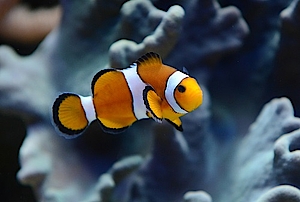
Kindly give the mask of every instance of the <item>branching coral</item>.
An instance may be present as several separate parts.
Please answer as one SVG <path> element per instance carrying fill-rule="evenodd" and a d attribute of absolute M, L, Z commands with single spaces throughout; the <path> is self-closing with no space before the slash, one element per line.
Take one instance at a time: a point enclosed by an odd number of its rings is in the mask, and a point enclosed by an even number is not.
<path fill-rule="evenodd" d="M 208 123 L 209 114 L 208 107 L 209 107 L 207 99 L 202 108 L 193 112 L 193 118 L 197 120 L 197 126 L 193 127 L 187 123 L 193 120 L 186 118 L 183 123 L 186 129 L 184 133 L 175 132 L 171 126 L 167 125 L 159 125 L 154 129 L 155 136 L 152 154 L 146 159 L 134 178 L 131 178 L 131 197 L 126 201 L 180 201 L 185 193 L 190 190 L 200 189 L 202 183 L 206 181 L 209 176 L 203 176 L 203 172 L 209 174 L 209 155 L 205 149 L 205 145 L 209 143 L 210 138 L 205 135 L 209 134 Z"/>
<path fill-rule="evenodd" d="M 79 153 L 74 150 L 74 144 L 61 139 L 54 133 L 52 131 L 49 125 L 39 124 L 29 126 L 27 133 L 27 136 L 20 150 L 20 161 L 22 168 L 18 173 L 17 178 L 24 184 L 32 186 L 38 201 L 69 201 L 84 200 L 85 196 L 93 187 L 98 172 L 94 172 L 90 167 L 83 163 L 84 162 Z"/>
<path fill-rule="evenodd" d="M 224 181 L 231 181 L 231 186 L 224 185 L 223 189 L 230 189 L 220 196 L 224 201 L 225 197 L 227 201 L 254 201 L 265 191 L 281 184 L 288 183 L 287 178 L 282 175 L 283 174 L 275 171 L 284 169 L 284 163 L 291 169 L 293 165 L 287 165 L 286 162 L 282 162 L 280 166 L 277 162 L 276 154 L 279 148 L 280 139 L 276 142 L 274 150 L 274 142 L 283 135 L 295 131 L 299 131 L 300 125 L 300 119 L 295 117 L 294 118 L 292 105 L 289 100 L 285 98 L 281 98 L 272 101 L 266 105 L 254 123 L 250 126 L 249 131 L 243 139 L 239 143 L 232 157 L 233 161 L 229 164 L 230 166 L 228 176 L 230 179 Z M 285 170 L 284 173 L 292 173 Z M 236 190 L 240 190 L 237 193 Z M 258 176 L 254 178 L 253 176 Z"/>
<path fill-rule="evenodd" d="M 232 6 L 223 8 L 214 0 L 198 0 L 196 1 L 192 1 L 186 4 L 187 16 L 184 21 L 183 30 L 180 40 L 175 48 L 174 52 L 170 58 L 170 63 L 175 65 L 198 69 L 199 72 L 199 66 L 212 67 L 223 57 L 239 49 L 243 45 L 243 40 L 249 32 L 248 27 L 241 15 L 240 11 L 235 7 Z M 187 54 L 198 58 L 191 58 L 185 59 L 182 54 L 184 52 L 186 56 Z"/>
<path fill-rule="evenodd" d="M 0 71 L 0 102 L 3 109 L 16 111 L 21 114 L 26 114 L 30 116 L 41 117 L 47 117 L 51 103 L 51 100 L 54 94 L 53 85 L 49 71 L 45 66 L 45 54 L 41 53 L 37 53 L 27 58 L 19 57 L 13 50 L 7 46 L 0 46 L 0 64 L 1 62 Z"/>
<path fill-rule="evenodd" d="M 278 87 L 274 88 L 274 83 L 281 84 L 281 78 L 275 79 L 271 76 L 274 72 L 274 67 L 276 64 L 277 50 L 281 48 L 280 41 L 280 30 L 281 26 L 280 12 L 290 4 L 291 0 L 285 1 L 278 0 L 272 1 L 248 0 L 244 1 L 228 0 L 220 0 L 222 5 L 234 5 L 240 9 L 249 27 L 250 32 L 244 41 L 243 45 L 239 51 L 228 57 L 223 58 L 217 65 L 216 70 L 210 74 L 211 81 L 209 84 L 213 102 L 215 102 L 215 111 L 220 110 L 218 119 L 226 119 L 229 117 L 228 112 L 234 117 L 239 117 L 236 121 L 236 125 L 232 124 L 232 128 L 236 128 L 238 136 L 245 133 L 249 124 L 251 124 L 265 103 L 275 97 L 287 96 L 287 91 L 278 93 Z"/>
<path fill-rule="evenodd" d="M 300 201 L 300 193 L 299 189 L 296 188 L 288 185 L 282 185 L 272 189 L 266 193 L 257 200 L 257 202 L 296 202 Z"/>
<path fill-rule="evenodd" d="M 275 89 L 280 93 L 288 96 L 292 99 L 295 104 L 296 112 L 298 115 L 300 108 L 299 110 L 300 102 L 299 97 L 296 92 L 300 85 L 298 80 L 299 70 L 298 65 L 300 61 L 297 53 L 299 52 L 300 46 L 300 40 L 299 35 L 300 31 L 299 27 L 300 15 L 300 3 L 298 0 L 294 0 L 286 9 L 282 11 L 280 16 L 282 24 L 281 28 L 280 43 L 279 49 L 277 53 L 276 64 L 276 68 L 274 72 Z"/>
<path fill-rule="evenodd" d="M 147 52 L 152 51 L 158 52 L 163 57 L 167 55 L 173 48 L 181 31 L 181 26 L 184 15 L 183 9 L 179 6 L 173 6 L 165 13 L 156 9 L 150 2 L 141 1 L 130 1 L 124 5 L 121 11 L 122 13 L 122 21 L 123 23 L 120 31 L 126 35 L 130 35 L 130 39 L 138 40 L 141 35 L 146 37 L 138 44 L 131 40 L 125 40 L 125 39 L 118 41 L 111 46 L 109 51 L 110 55 L 110 64 L 112 67 L 119 68 L 126 66 L 136 59 L 137 55 L 142 55 Z M 151 35 L 152 29 L 157 26 L 155 30 Z M 160 22 L 160 25 L 156 25 Z"/>
<path fill-rule="evenodd" d="M 294 117 L 293 106 L 287 98 L 276 99 L 267 104 L 245 136 L 241 131 L 247 131 L 246 127 L 263 103 L 261 91 L 263 82 L 257 82 L 257 94 L 244 88 L 248 83 L 252 88 L 255 78 L 265 78 L 272 70 L 273 66 L 268 66 L 266 71 L 261 74 L 260 70 L 273 63 L 277 46 L 285 43 L 284 33 L 289 33 L 288 25 L 297 20 L 299 1 L 295 1 L 283 14 L 283 27 L 281 43 L 278 36 L 279 12 L 289 4 L 285 1 L 246 1 L 240 4 L 236 3 L 242 12 L 234 6 L 221 7 L 216 0 L 180 1 L 183 7 L 176 5 L 171 7 L 166 11 L 158 10 L 149 0 L 133 0 L 126 2 L 122 0 L 104 1 L 62 0 L 62 21 L 46 38 L 32 55 L 25 57 L 20 57 L 5 45 L 0 48 L 0 103 L 2 111 L 12 112 L 29 117 L 27 136 L 20 151 L 21 168 L 17 177 L 22 183 L 32 185 L 38 200 L 75 201 L 137 201 L 173 202 L 186 201 L 210 202 L 215 201 L 257 201 L 261 202 L 285 200 L 298 200 L 300 181 L 298 169 L 299 163 L 299 136 L 300 120 Z M 50 123 L 50 109 L 57 92 L 70 91 L 90 96 L 90 85 L 93 75 L 100 70 L 107 67 L 124 68 L 147 51 L 156 51 L 164 57 L 166 63 L 179 68 L 186 66 L 194 77 L 199 80 L 204 91 L 204 102 L 200 108 L 183 118 L 184 133 L 176 131 L 169 125 L 164 123 L 160 125 L 146 120 L 135 124 L 121 136 L 113 136 L 103 133 L 96 124 L 92 124 L 84 135 L 73 140 L 66 140 L 57 135 Z M 230 130 L 218 120 L 212 120 L 211 107 L 215 113 L 217 99 L 217 109 L 227 110 L 233 114 L 231 120 L 241 124 L 241 130 Z M 258 9 L 258 5 L 264 5 L 262 10 L 272 12 L 261 12 L 251 18 L 249 4 L 257 2 L 253 8 Z M 263 24 L 271 27 L 265 33 Z M 247 62 L 246 71 L 240 75 L 242 69 Z M 140 154 L 137 156 L 118 159 L 133 154 Z M 249 22 L 250 31 L 243 17 Z M 295 186 L 279 186 L 286 183 Z M 248 34 L 247 43 L 243 42 Z M 232 133 L 228 139 L 228 130 Z M 224 119 L 230 118 L 227 113 Z M 276 9 L 271 9 L 274 3 Z"/>
<path fill-rule="evenodd" d="M 141 164 L 143 159 L 139 156 L 130 156 L 115 163 L 112 167 L 108 172 L 101 175 L 97 184 L 95 187 L 95 193 L 86 201 L 97 201 L 106 202 L 110 201 L 113 197 L 114 189 L 127 177 L 138 168 Z"/>
<path fill-rule="evenodd" d="M 299 145 L 300 130 L 296 130 L 296 131 L 286 134 L 278 139 L 275 144 L 274 149 L 275 156 L 274 159 L 274 166 L 277 177 L 282 183 L 289 184 L 298 185 L 300 182 L 299 171 L 298 167 L 299 169 L 300 160 L 299 162 L 300 156 L 299 149 L 300 143 Z M 295 120 L 289 127 L 289 128 L 293 127 L 294 128 L 300 128 L 300 120 Z"/>

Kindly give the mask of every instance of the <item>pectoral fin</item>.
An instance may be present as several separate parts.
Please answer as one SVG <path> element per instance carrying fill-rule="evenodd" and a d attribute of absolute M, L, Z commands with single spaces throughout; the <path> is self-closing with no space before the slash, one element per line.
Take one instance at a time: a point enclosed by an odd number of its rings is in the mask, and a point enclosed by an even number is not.
<path fill-rule="evenodd" d="M 160 123 L 162 122 L 162 118 L 161 103 L 162 100 L 161 99 L 156 93 L 152 87 L 148 86 L 146 86 L 143 92 L 143 95 L 144 103 L 147 109 L 150 114 L 149 116 L 155 120 L 155 121 Z"/>
<path fill-rule="evenodd" d="M 178 117 L 177 119 L 170 121 L 172 120 L 166 119 L 166 120 L 178 130 L 182 132 L 183 130 L 182 123 L 180 119 Z"/>

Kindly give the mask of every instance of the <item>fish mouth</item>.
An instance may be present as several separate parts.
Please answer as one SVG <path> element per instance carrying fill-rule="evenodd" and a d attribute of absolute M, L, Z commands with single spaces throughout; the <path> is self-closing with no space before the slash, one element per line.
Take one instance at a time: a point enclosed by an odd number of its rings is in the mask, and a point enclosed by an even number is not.
<path fill-rule="evenodd" d="M 200 92 L 196 92 L 191 95 L 191 97 L 194 97 L 192 107 L 188 110 L 185 111 L 191 112 L 196 109 L 202 104 L 203 100 L 203 95 L 201 90 Z"/>

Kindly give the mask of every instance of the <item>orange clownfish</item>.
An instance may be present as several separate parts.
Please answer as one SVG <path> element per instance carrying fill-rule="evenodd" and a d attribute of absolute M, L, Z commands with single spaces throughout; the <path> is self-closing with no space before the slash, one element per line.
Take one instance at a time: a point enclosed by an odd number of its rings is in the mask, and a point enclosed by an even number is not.
<path fill-rule="evenodd" d="M 123 131 L 139 119 L 151 118 L 158 122 L 162 122 L 164 118 L 173 125 L 180 131 L 183 131 L 182 125 L 180 117 L 196 109 L 202 104 L 203 96 L 202 91 L 196 80 L 185 73 L 177 70 L 174 68 L 163 64 L 159 55 L 155 53 L 151 52 L 144 55 L 126 69 L 105 69 L 98 72 L 94 77 L 91 84 L 92 96 L 85 97 L 72 93 L 62 93 L 55 101 L 52 108 L 53 112 L 53 120 L 58 129 L 69 137 L 73 137 L 82 133 L 93 120 L 97 119 L 103 130 L 108 133 L 118 133 Z"/>

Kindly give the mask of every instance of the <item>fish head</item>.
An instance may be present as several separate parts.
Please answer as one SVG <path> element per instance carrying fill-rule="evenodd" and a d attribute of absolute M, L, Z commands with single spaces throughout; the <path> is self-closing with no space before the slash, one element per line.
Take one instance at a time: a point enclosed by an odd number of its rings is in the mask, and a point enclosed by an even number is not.
<path fill-rule="evenodd" d="M 174 96 L 176 101 L 180 106 L 182 108 L 188 112 L 190 112 L 194 110 L 200 106 L 202 104 L 203 100 L 203 93 L 199 85 L 195 79 L 191 77 L 186 77 L 188 78 L 183 79 L 176 87 L 174 91 Z"/>

